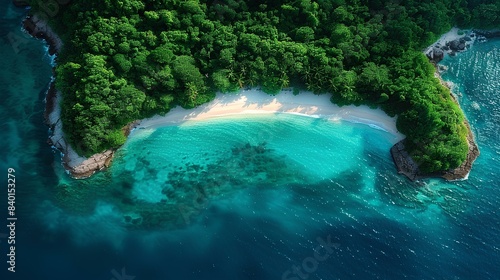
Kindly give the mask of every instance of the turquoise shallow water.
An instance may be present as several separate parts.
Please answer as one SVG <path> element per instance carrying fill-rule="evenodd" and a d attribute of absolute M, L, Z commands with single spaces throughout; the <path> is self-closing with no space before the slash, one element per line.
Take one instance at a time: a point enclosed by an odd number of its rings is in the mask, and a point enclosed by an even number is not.
<path fill-rule="evenodd" d="M 320 119 L 280 114 L 231 119 L 222 118 L 154 129 L 136 130 L 118 154 L 111 168 L 87 180 L 70 180 L 60 165 L 59 156 L 46 145 L 47 127 L 43 125 L 43 99 L 51 74 L 48 57 L 42 43 L 31 39 L 23 41 L 17 53 L 4 33 L 13 32 L 21 36 L 19 25 L 24 10 L 11 8 L 10 4 L 2 6 L 0 50 L 7 67 L 0 69 L 2 144 L 0 170 L 15 167 L 17 178 L 17 272 L 1 279 L 129 279 L 128 274 L 140 279 L 307 279 L 373 279 L 497 279 L 500 272 L 499 155 L 500 108 L 499 104 L 500 40 L 477 45 L 471 50 L 442 62 L 450 68 L 443 78 L 453 81 L 460 90 L 460 101 L 476 133 L 481 152 L 468 181 L 451 183 L 435 179 L 413 184 L 396 173 L 388 151 L 394 140 L 389 133 L 358 124 L 330 122 Z M 0 276 L 6 273 L 6 241 L 0 234 Z M 315 247 L 329 239 L 332 245 L 315 256 Z M 6 209 L 6 192 L 0 195 L 2 209 Z M 5 221 L 5 211 L 0 209 L 1 220 Z"/>
<path fill-rule="evenodd" d="M 142 185 L 159 185 L 168 174 L 178 170 L 191 170 L 196 174 L 207 172 L 207 176 L 217 176 L 216 173 L 222 173 L 230 178 L 241 179 L 243 184 L 264 184 L 274 181 L 288 183 L 306 183 L 330 179 L 344 172 L 355 169 L 365 169 L 364 150 L 376 147 L 387 150 L 390 145 L 391 134 L 373 131 L 369 136 L 363 127 L 341 123 L 332 123 L 322 119 L 284 114 L 271 114 L 263 116 L 254 116 L 250 115 L 237 119 L 227 118 L 198 122 L 189 122 L 179 126 L 164 127 L 155 130 L 151 129 L 134 131 L 131 138 L 121 151 L 119 158 L 112 169 L 113 173 L 123 174 L 123 169 L 132 173 L 136 183 L 133 191 L 143 189 Z M 154 174 L 146 174 L 151 170 Z M 155 183 L 150 183 L 151 177 Z"/>

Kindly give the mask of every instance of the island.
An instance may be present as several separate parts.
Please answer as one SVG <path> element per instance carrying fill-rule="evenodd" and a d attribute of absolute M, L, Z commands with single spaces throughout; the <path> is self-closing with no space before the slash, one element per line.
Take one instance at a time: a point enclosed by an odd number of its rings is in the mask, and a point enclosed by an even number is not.
<path fill-rule="evenodd" d="M 217 92 L 228 93 L 242 89 L 259 87 L 271 96 L 286 88 L 292 88 L 295 93 L 305 90 L 330 97 L 331 102 L 341 106 L 362 104 L 381 109 L 390 116 L 397 116 L 397 130 L 407 137 L 393 147 L 392 154 L 399 171 L 413 180 L 429 176 L 440 176 L 451 181 L 466 178 L 479 151 L 465 116 L 450 91 L 436 75 L 439 71 L 426 55 L 436 61 L 444 55 L 439 48 L 433 48 L 431 53 L 422 51 L 453 26 L 491 28 L 500 25 L 499 3 L 465 3 L 448 0 L 397 3 L 393 1 L 354 1 L 347 4 L 343 1 L 282 0 L 269 2 L 236 0 L 220 1 L 159 1 L 137 0 L 111 1 L 52 1 L 50 6 L 43 1 L 25 0 L 16 4 L 31 6 L 30 16 L 24 22 L 25 29 L 36 37 L 45 38 L 51 46 L 51 52 L 57 54 L 53 83 L 47 97 L 47 120 L 53 132 L 49 142 L 64 153 L 64 163 L 74 177 L 84 178 L 109 165 L 115 150 L 125 142 L 127 135 L 140 119 L 167 114 L 173 107 L 193 108 L 213 100 Z M 461 48 L 460 42 L 454 47 Z"/>

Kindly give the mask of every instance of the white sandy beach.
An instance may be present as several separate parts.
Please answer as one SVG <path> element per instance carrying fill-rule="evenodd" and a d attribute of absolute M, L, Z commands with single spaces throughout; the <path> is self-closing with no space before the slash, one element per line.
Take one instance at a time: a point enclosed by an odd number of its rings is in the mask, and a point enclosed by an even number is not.
<path fill-rule="evenodd" d="M 214 100 L 206 104 L 193 109 L 186 110 L 179 107 L 173 109 L 164 116 L 157 116 L 147 119 L 142 120 L 136 129 L 155 128 L 170 125 L 178 125 L 185 121 L 202 120 L 218 117 L 226 117 L 238 115 L 282 113 L 299 114 L 307 116 L 320 117 L 333 121 L 345 121 L 365 124 L 377 129 L 386 131 L 394 135 L 394 143 L 404 138 L 404 136 L 396 130 L 396 118 L 392 118 L 388 116 L 380 109 L 371 109 L 366 106 L 348 106 L 340 107 L 330 102 L 330 94 L 316 95 L 310 92 L 302 92 L 297 95 L 293 95 L 291 91 L 283 91 L 274 96 L 266 94 L 260 90 L 254 89 L 249 90 L 242 90 L 238 93 L 218 94 Z"/>

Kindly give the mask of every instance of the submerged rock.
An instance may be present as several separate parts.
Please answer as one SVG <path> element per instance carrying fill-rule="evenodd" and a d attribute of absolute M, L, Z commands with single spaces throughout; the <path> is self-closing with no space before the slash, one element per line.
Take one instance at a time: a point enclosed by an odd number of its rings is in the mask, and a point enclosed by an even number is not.
<path fill-rule="evenodd" d="M 443 72 L 448 70 L 448 67 L 444 65 L 439 65 L 438 68 L 439 72 Z"/>

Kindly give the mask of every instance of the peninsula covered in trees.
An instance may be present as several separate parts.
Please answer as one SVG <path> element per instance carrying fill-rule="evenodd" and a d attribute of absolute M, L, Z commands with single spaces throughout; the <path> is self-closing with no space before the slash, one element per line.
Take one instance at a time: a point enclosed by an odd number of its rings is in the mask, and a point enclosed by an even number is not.
<path fill-rule="evenodd" d="M 239 0 L 71 0 L 49 22 L 66 43 L 58 58 L 56 70 L 56 88 L 63 93 L 62 120 L 69 143 L 81 143 L 76 147 L 80 154 L 87 156 L 122 145 L 126 139 L 121 128 L 133 120 L 166 113 L 176 105 L 189 108 L 211 101 L 217 91 L 230 92 L 242 88 L 259 86 L 271 95 L 286 87 L 309 90 L 319 94 L 331 94 L 332 103 L 378 106 L 391 116 L 398 115 L 397 129 L 407 136 L 406 149 L 423 172 L 430 173 L 458 167 L 466 159 L 468 151 L 467 132 L 462 111 L 452 99 L 449 92 L 434 75 L 435 70 L 421 50 L 454 25 L 491 28 L 500 24 L 500 1 L 452 0 L 389 1 L 299 0 L 254 1 Z M 34 12 L 41 8 L 36 0 L 30 0 Z"/>

